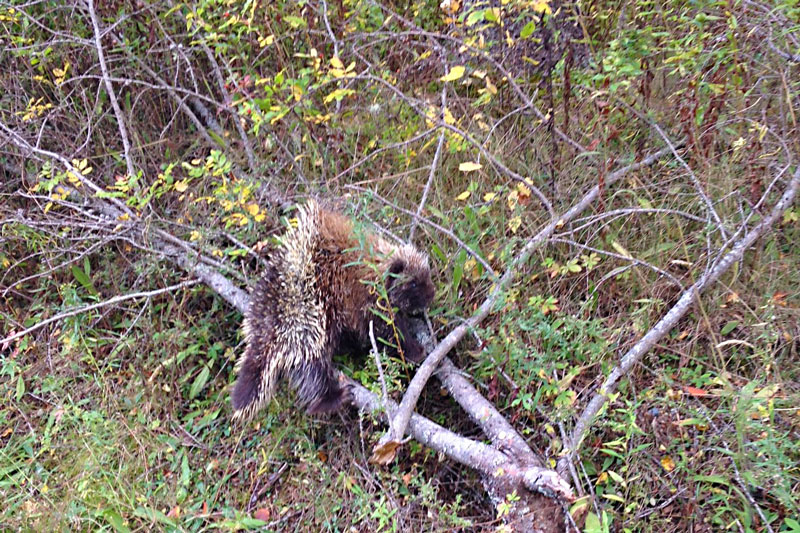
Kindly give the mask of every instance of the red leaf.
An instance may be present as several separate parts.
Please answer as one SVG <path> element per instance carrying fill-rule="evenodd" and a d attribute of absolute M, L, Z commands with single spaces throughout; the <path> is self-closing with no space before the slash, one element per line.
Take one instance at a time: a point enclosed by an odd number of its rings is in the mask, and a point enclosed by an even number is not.
<path fill-rule="evenodd" d="M 690 386 L 683 386 L 683 390 L 688 394 L 695 397 L 703 397 L 711 395 L 705 390 Z"/>

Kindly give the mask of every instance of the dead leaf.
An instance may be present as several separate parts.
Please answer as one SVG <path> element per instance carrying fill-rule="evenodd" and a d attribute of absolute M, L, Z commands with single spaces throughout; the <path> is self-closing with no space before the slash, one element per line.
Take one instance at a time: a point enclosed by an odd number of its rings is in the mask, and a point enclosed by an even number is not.
<path fill-rule="evenodd" d="M 384 444 L 376 446 L 373 450 L 373 453 L 369 460 L 370 464 L 387 465 L 393 461 L 396 455 L 396 453 L 401 444 L 399 441 L 390 441 Z"/>
<path fill-rule="evenodd" d="M 459 171 L 464 172 L 469 172 L 481 169 L 482 167 L 481 163 L 471 162 L 464 162 L 459 165 Z"/>
<path fill-rule="evenodd" d="M 271 517 L 271 513 L 269 509 L 265 508 L 260 508 L 255 511 L 253 517 L 258 520 L 265 521 L 269 521 Z"/>

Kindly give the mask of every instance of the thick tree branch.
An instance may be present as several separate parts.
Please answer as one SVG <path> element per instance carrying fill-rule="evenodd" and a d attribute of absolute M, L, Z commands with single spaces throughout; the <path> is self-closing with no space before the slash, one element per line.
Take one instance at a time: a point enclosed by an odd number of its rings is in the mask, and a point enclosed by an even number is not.
<path fill-rule="evenodd" d="M 800 187 L 800 167 L 798 167 L 783 194 L 768 215 L 754 228 L 740 239 L 727 254 L 712 267 L 703 274 L 699 280 L 685 291 L 677 302 L 650 331 L 645 334 L 621 359 L 619 364 L 614 368 L 579 417 L 566 445 L 566 453 L 558 462 L 558 469 L 562 474 L 567 472 L 568 462 L 572 460 L 580 446 L 595 416 L 605 404 L 609 395 L 615 391 L 620 379 L 629 373 L 635 364 L 660 340 L 669 332 L 686 313 L 702 292 L 728 270 L 730 266 L 741 259 L 744 253 L 783 213 L 792 203 Z"/>
<path fill-rule="evenodd" d="M 409 420 L 424 387 L 444 356 L 458 343 L 465 334 L 483 321 L 489 314 L 505 288 L 515 276 L 518 269 L 538 247 L 545 243 L 555 230 L 573 219 L 595 201 L 600 192 L 599 186 L 594 186 L 581 200 L 560 217 L 555 217 L 526 244 L 511 263 L 501 278 L 494 286 L 487 298 L 470 318 L 450 332 L 429 355 L 417 371 L 408 388 L 395 415 L 392 427 L 395 430 L 384 435 L 378 446 L 382 446 L 391 441 L 400 441 L 405 432 Z M 606 181 L 608 187 L 630 172 L 651 164 L 670 151 L 669 147 L 655 153 L 638 162 L 619 169 L 608 176 Z"/>

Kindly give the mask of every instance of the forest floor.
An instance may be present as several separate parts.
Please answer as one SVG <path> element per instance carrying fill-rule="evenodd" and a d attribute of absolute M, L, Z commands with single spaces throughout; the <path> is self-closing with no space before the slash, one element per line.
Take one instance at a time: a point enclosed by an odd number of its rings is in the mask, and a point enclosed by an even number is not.
<path fill-rule="evenodd" d="M 285 389 L 252 422 L 234 423 L 229 399 L 235 362 L 243 348 L 242 315 L 211 288 L 193 281 L 156 243 L 167 242 L 246 289 L 258 278 L 264 255 L 290 217 L 281 209 L 310 196 L 327 198 L 361 223 L 414 243 L 429 254 L 437 293 L 429 315 L 440 339 L 474 313 L 524 244 L 596 186 L 599 197 L 576 217 L 558 227 L 520 268 L 489 316 L 457 345 L 450 358 L 553 468 L 576 421 L 619 360 L 675 306 L 681 296 L 765 217 L 788 187 L 800 161 L 800 11 L 795 2 L 537 2 L 315 1 L 156 3 L 60 1 L 0 3 L 0 500 L 0 529 L 30 531 L 194 531 L 255 529 L 309 531 L 504 531 L 504 504 L 489 500 L 478 473 L 411 439 L 388 468 L 368 463 L 372 448 L 386 429 L 379 417 L 351 409 L 329 417 L 308 417 Z M 800 208 L 795 204 L 646 352 L 587 429 L 569 479 L 578 494 L 564 527 L 584 532 L 800 532 Z M 468 438 L 487 439 L 438 382 L 428 383 L 416 412 Z M 375 360 L 342 356 L 335 362 L 349 377 L 380 392 Z M 399 401 L 415 367 L 384 359 L 389 395 Z M 609 183 L 613 171 L 671 145 L 658 160 Z M 115 220 L 95 208 L 98 198 L 130 211 Z"/>

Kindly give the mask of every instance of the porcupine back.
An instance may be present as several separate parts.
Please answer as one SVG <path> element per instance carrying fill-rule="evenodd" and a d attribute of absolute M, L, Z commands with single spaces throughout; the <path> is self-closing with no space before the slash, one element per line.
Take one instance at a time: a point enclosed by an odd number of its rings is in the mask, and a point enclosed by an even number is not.
<path fill-rule="evenodd" d="M 372 234 L 366 234 L 365 242 L 360 243 L 354 234 L 352 222 L 342 214 L 322 208 L 313 200 L 298 209 L 297 224 L 289 229 L 268 259 L 268 268 L 254 289 L 244 325 L 247 347 L 237 366 L 238 376 L 233 393 L 233 404 L 237 417 L 248 417 L 269 401 L 279 381 L 286 378 L 296 391 L 298 400 L 311 413 L 335 411 L 349 400 L 349 389 L 339 381 L 339 374 L 332 363 L 332 355 L 346 345 L 361 347 L 369 343 L 368 327 L 376 297 L 368 284 L 380 281 L 388 270 L 394 276 L 404 276 L 405 284 L 386 279 L 391 301 L 402 310 L 420 310 L 426 308 L 434 295 L 426 256 L 411 246 L 396 247 Z M 403 349 L 417 359 L 424 355 L 418 343 L 410 339 L 403 342 Z M 376 334 L 388 339 L 393 333 L 392 328 L 378 319 Z M 395 320 L 402 337 L 407 337 L 407 317 L 399 312 Z"/>

